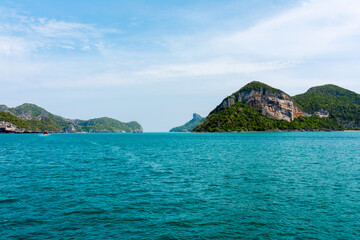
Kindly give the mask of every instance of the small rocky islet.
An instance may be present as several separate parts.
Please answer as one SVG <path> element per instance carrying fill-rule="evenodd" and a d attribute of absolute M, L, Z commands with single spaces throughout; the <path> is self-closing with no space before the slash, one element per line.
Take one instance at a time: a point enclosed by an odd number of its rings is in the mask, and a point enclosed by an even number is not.
<path fill-rule="evenodd" d="M 205 118 L 196 113 L 194 113 L 192 119 L 186 123 L 184 125 L 172 128 L 169 132 L 192 132 L 195 127 L 205 120 Z"/>

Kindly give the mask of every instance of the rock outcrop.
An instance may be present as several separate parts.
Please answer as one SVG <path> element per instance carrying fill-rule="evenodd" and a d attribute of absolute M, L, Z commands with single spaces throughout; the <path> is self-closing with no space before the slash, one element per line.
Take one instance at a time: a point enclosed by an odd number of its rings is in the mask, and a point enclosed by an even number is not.
<path fill-rule="evenodd" d="M 26 129 L 20 128 L 19 128 L 15 125 L 9 122 L 5 121 L 0 121 L 0 133 L 22 133 L 27 132 Z"/>
<path fill-rule="evenodd" d="M 192 132 L 195 127 L 205 120 L 205 118 L 201 117 L 199 114 L 195 113 L 194 114 L 192 119 L 183 125 L 178 127 L 173 128 L 169 131 L 172 132 Z"/>
<path fill-rule="evenodd" d="M 220 111 L 229 108 L 238 102 L 242 102 L 257 109 L 261 109 L 262 114 L 276 119 L 289 121 L 290 122 L 299 117 L 304 115 L 302 111 L 298 106 L 296 106 L 291 97 L 286 94 L 280 90 L 278 90 L 259 82 L 251 82 L 237 92 L 228 97 L 224 99 L 220 105 L 218 105 L 214 111 Z"/>
<path fill-rule="evenodd" d="M 321 109 L 313 113 L 316 115 L 320 117 L 321 118 L 328 118 L 330 115 L 329 111 L 325 109 Z"/>

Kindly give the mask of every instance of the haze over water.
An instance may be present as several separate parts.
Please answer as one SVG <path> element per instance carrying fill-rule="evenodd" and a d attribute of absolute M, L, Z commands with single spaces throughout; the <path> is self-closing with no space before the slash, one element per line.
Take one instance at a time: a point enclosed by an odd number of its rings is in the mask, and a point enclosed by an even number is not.
<path fill-rule="evenodd" d="M 329 239 L 360 239 L 360 132 L 322 132 L 318 133 L 244 133 L 188 134 L 151 133 L 139 134 L 54 134 L 43 136 L 38 134 L 16 135 L 0 135 L 0 239 L 222 239 L 240 238 Z"/>

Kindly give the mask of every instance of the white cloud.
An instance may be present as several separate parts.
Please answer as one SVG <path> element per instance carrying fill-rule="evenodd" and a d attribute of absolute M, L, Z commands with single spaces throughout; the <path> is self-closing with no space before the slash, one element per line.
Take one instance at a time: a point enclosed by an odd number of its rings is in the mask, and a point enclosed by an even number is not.
<path fill-rule="evenodd" d="M 197 76 L 216 75 L 228 74 L 241 73 L 250 73 L 257 72 L 270 71 L 280 69 L 287 67 L 292 66 L 299 63 L 298 61 L 285 61 L 251 62 L 237 62 L 233 60 L 225 60 L 217 59 L 210 61 L 205 61 L 193 63 L 189 63 L 166 65 L 159 66 L 143 71 L 136 72 L 135 74 L 139 76 L 174 77 L 182 77 L 186 76 L 191 77 Z"/>
<path fill-rule="evenodd" d="M 22 54 L 35 53 L 44 49 L 49 52 L 53 48 L 67 48 L 69 49 L 87 51 L 91 49 L 97 49 L 96 46 L 108 33 L 115 33 L 119 34 L 120 32 L 113 29 L 109 29 L 99 28 L 93 25 L 74 22 L 68 22 L 54 19 L 30 17 L 17 14 L 13 11 L 8 11 L 0 8 L 0 54 L 10 55 L 14 54 L 17 55 Z"/>
<path fill-rule="evenodd" d="M 10 36 L 0 36 L 0 54 L 2 54 L 6 56 L 17 56 L 17 55 L 25 53 L 29 51 L 34 50 L 34 46 L 29 45 L 23 38 Z"/>
<path fill-rule="evenodd" d="M 30 24 L 30 28 L 34 30 L 34 32 L 41 35 L 45 37 L 58 38 L 73 38 L 82 39 L 90 37 L 98 37 L 101 35 L 90 25 L 76 23 L 60 21 L 53 19 L 49 20 L 45 19 L 41 19 L 34 23 Z"/>
<path fill-rule="evenodd" d="M 219 53 L 232 55 L 234 54 L 251 55 L 259 57 L 273 58 L 300 59 L 327 56 L 351 51 L 354 47 L 359 48 L 358 44 L 360 35 L 360 1 L 354 0 L 346 0 L 342 1 L 332 0 L 312 0 L 305 1 L 299 6 L 289 10 L 277 16 L 263 20 L 254 26 L 244 31 L 233 32 L 210 40 L 210 44 L 204 44 L 211 49 L 216 49 Z"/>

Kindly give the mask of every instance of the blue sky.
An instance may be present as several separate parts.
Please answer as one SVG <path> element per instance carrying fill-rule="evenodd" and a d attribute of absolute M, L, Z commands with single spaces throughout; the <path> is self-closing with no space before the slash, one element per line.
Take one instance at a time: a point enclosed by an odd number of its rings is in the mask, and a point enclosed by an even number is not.
<path fill-rule="evenodd" d="M 13 107 L 26 102 L 34 103 L 56 114 L 69 118 L 87 119 L 104 116 L 112 117 L 124 121 L 138 120 L 143 126 L 145 131 L 166 131 L 189 120 L 194 112 L 205 116 L 225 97 L 251 81 L 258 80 L 283 90 L 291 95 L 301 93 L 313 86 L 332 83 L 360 93 L 360 2 L 356 0 L 309 0 L 305 1 L 279 0 L 168 1 L 109 1 L 88 0 L 66 1 L 27 0 L 18 1 L 0 0 L 0 80 L 1 88 L 0 103 Z"/>

